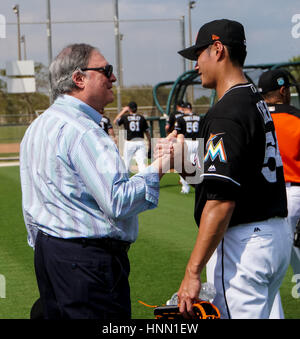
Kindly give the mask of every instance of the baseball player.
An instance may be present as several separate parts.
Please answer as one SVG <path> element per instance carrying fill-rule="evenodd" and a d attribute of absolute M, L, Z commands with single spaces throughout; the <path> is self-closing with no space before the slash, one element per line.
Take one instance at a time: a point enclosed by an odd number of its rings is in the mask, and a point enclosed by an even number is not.
<path fill-rule="evenodd" d="M 270 70 L 262 74 L 258 83 L 258 87 L 267 104 L 274 123 L 280 152 L 282 157 L 286 187 L 288 206 L 288 216 L 287 218 L 291 233 L 294 234 L 296 228 L 297 222 L 300 218 L 300 110 L 295 107 L 290 105 L 290 88 L 291 84 L 286 71 L 282 69 Z M 291 258 L 290 263 L 292 267 L 294 274 L 300 274 L 300 248 L 292 246 Z M 272 312 L 283 319 L 283 312 L 279 296 L 276 305 L 273 305 Z"/>
<path fill-rule="evenodd" d="M 185 104 L 182 100 L 182 102 L 179 102 L 176 106 L 176 112 L 172 112 L 169 116 L 169 118 L 167 122 L 166 123 L 165 130 L 167 135 L 173 131 L 174 129 L 176 119 L 184 115 L 184 108 Z"/>
<path fill-rule="evenodd" d="M 185 317 L 193 317 L 192 303 L 198 301 L 201 284 L 200 275 L 206 264 L 207 280 L 215 285 L 217 292 L 213 302 L 220 310 L 222 318 L 268 318 L 276 294 L 286 273 L 290 257 L 290 237 L 286 227 L 287 205 L 282 163 L 278 148 L 274 125 L 266 104 L 254 85 L 248 82 L 243 73 L 243 65 L 247 53 L 244 29 L 240 23 L 225 19 L 209 22 L 201 27 L 198 33 L 195 45 L 179 52 L 183 57 L 197 61 L 197 68 L 203 87 L 217 90 L 218 101 L 207 113 L 201 123 L 200 135 L 204 140 L 205 149 L 203 181 L 196 185 L 195 202 L 195 219 L 199 229 L 195 245 L 186 268 L 185 275 L 178 292 L 180 310 Z"/>
<path fill-rule="evenodd" d="M 114 120 L 114 123 L 120 125 L 118 126 L 124 125 L 126 132 L 126 137 L 123 154 L 125 164 L 128 171 L 130 170 L 130 166 L 132 158 L 135 158 L 138 166 L 138 171 L 141 172 L 146 168 L 148 156 L 144 140 L 144 136 L 145 134 L 148 142 L 148 151 L 152 150 L 151 149 L 151 138 L 148 124 L 146 120 L 142 115 L 137 113 L 137 104 L 134 102 L 130 102 L 128 106 L 124 107 Z"/>
<path fill-rule="evenodd" d="M 200 116 L 192 112 L 192 105 L 188 102 L 183 105 L 184 116 L 183 115 L 176 119 L 175 124 L 175 130 L 177 130 L 178 135 L 183 134 L 185 142 L 186 142 L 188 151 L 188 157 L 191 162 L 195 164 L 195 158 L 197 154 L 198 150 L 198 141 L 196 140 L 199 136 Z M 189 184 L 180 176 L 180 181 L 182 185 L 181 193 L 188 194 L 190 190 Z"/>
<path fill-rule="evenodd" d="M 117 145 L 117 143 L 116 138 L 114 132 L 113 127 L 111 123 L 110 119 L 103 114 L 102 113 L 102 118 L 99 124 L 99 125 L 113 140 Z"/>

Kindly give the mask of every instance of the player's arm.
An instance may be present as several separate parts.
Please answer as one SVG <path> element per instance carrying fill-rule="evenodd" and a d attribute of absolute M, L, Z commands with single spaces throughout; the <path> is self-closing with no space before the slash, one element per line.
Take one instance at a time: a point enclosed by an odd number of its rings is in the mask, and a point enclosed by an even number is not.
<path fill-rule="evenodd" d="M 127 112 L 129 112 L 129 107 L 127 106 L 125 106 L 119 113 L 116 117 L 113 122 L 115 124 L 117 124 L 119 119 Z"/>
<path fill-rule="evenodd" d="M 177 135 L 183 134 L 183 124 L 181 119 L 179 118 L 175 120 L 175 123 L 174 128 L 177 132 Z"/>
<path fill-rule="evenodd" d="M 165 130 L 167 135 L 173 131 L 175 122 L 175 117 L 173 113 L 172 112 L 169 116 L 169 118 L 167 122 L 166 123 Z"/>
<path fill-rule="evenodd" d="M 199 300 L 199 294 L 201 287 L 200 275 L 203 269 L 225 234 L 233 212 L 235 207 L 235 201 L 208 200 L 203 210 L 201 218 L 196 242 L 187 265 L 184 278 L 179 289 L 178 294 L 180 305 L 180 311 L 184 317 L 188 318 L 193 316 L 192 306 L 193 302 Z"/>
<path fill-rule="evenodd" d="M 117 145 L 117 141 L 115 135 L 113 127 L 109 118 L 107 116 L 107 129 L 108 135 L 112 138 L 116 145 Z"/>

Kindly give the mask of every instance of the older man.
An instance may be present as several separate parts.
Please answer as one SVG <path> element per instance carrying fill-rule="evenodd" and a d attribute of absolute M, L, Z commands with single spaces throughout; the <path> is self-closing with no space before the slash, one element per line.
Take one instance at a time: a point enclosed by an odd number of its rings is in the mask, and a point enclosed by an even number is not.
<path fill-rule="evenodd" d="M 138 231 L 138 213 L 157 207 L 159 192 L 159 181 L 172 159 L 173 151 L 157 160 L 141 173 L 129 178 L 126 169 L 115 144 L 99 125 L 103 108 L 114 99 L 112 87 L 116 79 L 113 73 L 113 68 L 96 48 L 86 44 L 72 44 L 63 49 L 50 66 L 50 73 L 54 104 L 32 123 L 26 132 L 21 144 L 20 159 L 20 168 L 23 199 L 23 210 L 29 244 L 35 248 L 35 270 L 45 318 L 91 318 L 104 319 L 131 318 L 130 290 L 128 281 L 129 271 L 129 263 L 127 254 L 130 244 L 136 240 Z"/>

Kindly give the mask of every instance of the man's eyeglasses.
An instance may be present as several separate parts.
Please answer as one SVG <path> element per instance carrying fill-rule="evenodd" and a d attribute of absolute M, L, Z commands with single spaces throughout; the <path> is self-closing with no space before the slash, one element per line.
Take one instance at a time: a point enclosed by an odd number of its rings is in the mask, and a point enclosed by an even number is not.
<path fill-rule="evenodd" d="M 82 68 L 81 71 L 94 70 L 94 71 L 103 72 L 104 75 L 109 79 L 111 76 L 113 72 L 113 66 L 109 64 L 104 67 L 88 68 Z"/>

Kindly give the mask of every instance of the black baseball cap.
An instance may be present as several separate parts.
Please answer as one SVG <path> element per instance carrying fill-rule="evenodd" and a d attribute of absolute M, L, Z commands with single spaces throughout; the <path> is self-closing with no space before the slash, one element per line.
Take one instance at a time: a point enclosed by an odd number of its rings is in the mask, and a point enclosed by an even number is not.
<path fill-rule="evenodd" d="M 278 89 L 282 87 L 282 86 L 289 87 L 293 85 L 289 80 L 288 73 L 286 70 L 282 69 L 273 69 L 275 70 L 270 70 L 263 73 L 262 74 L 259 79 L 258 85 L 258 89 L 260 93 L 264 94 Z"/>
<path fill-rule="evenodd" d="M 137 106 L 136 102 L 133 101 L 128 103 L 128 107 L 134 112 L 136 112 L 137 108 Z"/>
<path fill-rule="evenodd" d="M 243 25 L 236 21 L 225 19 L 211 21 L 203 25 L 200 29 L 197 36 L 195 45 L 182 50 L 177 52 L 185 58 L 192 60 L 197 60 L 197 56 L 196 52 L 200 49 L 204 47 L 214 43 L 216 41 L 221 41 L 225 45 L 231 46 L 235 45 L 239 45 L 244 48 L 246 48 L 246 41 L 244 29 Z"/>

